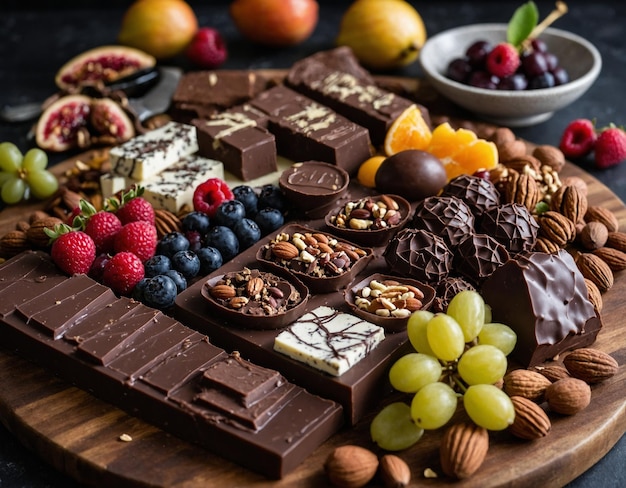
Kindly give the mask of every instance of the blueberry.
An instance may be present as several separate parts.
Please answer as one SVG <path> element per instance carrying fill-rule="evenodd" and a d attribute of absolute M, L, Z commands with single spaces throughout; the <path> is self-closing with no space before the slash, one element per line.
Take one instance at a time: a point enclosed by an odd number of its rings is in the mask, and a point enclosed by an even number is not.
<path fill-rule="evenodd" d="M 185 215 L 181 223 L 182 225 L 182 230 L 185 232 L 192 231 L 196 231 L 201 234 L 205 234 L 208 230 L 210 226 L 210 219 L 208 215 L 202 212 L 197 211 L 193 211 Z"/>
<path fill-rule="evenodd" d="M 239 250 L 239 243 L 236 235 L 229 227 L 218 225 L 210 229 L 205 238 L 205 245 L 208 247 L 213 247 L 217 249 L 222 256 L 224 262 L 228 261 L 238 254 Z"/>
<path fill-rule="evenodd" d="M 181 272 L 171 269 L 164 274 L 172 279 L 176 285 L 177 289 L 177 293 L 181 293 L 183 291 L 187 288 L 187 281 Z"/>
<path fill-rule="evenodd" d="M 187 280 L 197 275 L 200 269 L 200 261 L 197 255 L 193 251 L 187 250 L 179 251 L 171 258 L 172 265 L 172 269 L 179 271 Z"/>
<path fill-rule="evenodd" d="M 145 277 L 139 281 L 135 286 L 133 289 L 132 294 L 132 298 L 137 301 L 142 302 L 144 301 L 144 291 L 147 285 L 150 280 L 150 278 Z"/>
<path fill-rule="evenodd" d="M 246 211 L 243 203 L 238 200 L 228 200 L 221 203 L 217 209 L 214 219 L 215 224 L 228 227 L 232 229 L 246 215 Z"/>
<path fill-rule="evenodd" d="M 177 294 L 177 287 L 175 282 L 169 276 L 163 275 L 159 275 L 149 279 L 143 291 L 143 302 L 147 305 L 159 309 L 166 309 L 170 307 L 174 304 Z"/>
<path fill-rule="evenodd" d="M 247 217 L 252 218 L 256 215 L 258 208 L 258 196 L 252 187 L 245 185 L 240 185 L 232 189 L 233 194 L 236 200 L 241 201 L 244 205 Z"/>
<path fill-rule="evenodd" d="M 265 235 L 280 228 L 284 223 L 284 216 L 279 210 L 274 208 L 266 207 L 257 213 L 254 219 L 261 231 L 262 235 Z"/>
<path fill-rule="evenodd" d="M 287 205 L 287 201 L 281 189 L 276 185 L 268 184 L 262 186 L 259 196 L 258 206 L 259 210 L 268 207 L 275 208 L 282 212 L 286 210 Z"/>
<path fill-rule="evenodd" d="M 162 254 L 171 258 L 176 252 L 189 249 L 189 241 L 182 232 L 171 232 L 167 234 L 157 243 L 156 254 Z"/>
<path fill-rule="evenodd" d="M 200 260 L 201 267 L 200 268 L 200 274 L 205 275 L 209 274 L 218 268 L 222 266 L 223 262 L 222 256 L 219 250 L 213 247 L 203 247 L 197 251 L 197 255 Z"/>
<path fill-rule="evenodd" d="M 146 278 L 151 278 L 157 275 L 162 274 L 166 272 L 171 269 L 171 261 L 169 257 L 165 255 L 161 254 L 157 254 L 144 262 L 144 269 Z"/>
<path fill-rule="evenodd" d="M 261 230 L 254 220 L 248 218 L 244 218 L 237 223 L 233 229 L 240 244 L 242 250 L 251 246 L 259 240 L 261 236 Z"/>

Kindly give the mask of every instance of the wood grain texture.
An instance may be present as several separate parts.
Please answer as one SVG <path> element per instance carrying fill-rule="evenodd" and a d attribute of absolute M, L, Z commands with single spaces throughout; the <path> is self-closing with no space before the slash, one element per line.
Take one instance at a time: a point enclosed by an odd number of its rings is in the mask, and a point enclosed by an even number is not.
<path fill-rule="evenodd" d="M 345 429 L 321 446 L 296 470 L 281 480 L 269 480 L 205 450 L 180 440 L 57 378 L 52 374 L 6 350 L 0 348 L 0 418 L 4 425 L 25 445 L 57 469 L 85 484 L 103 486 L 155 486 L 206 487 L 210 486 L 317 487 L 329 485 L 322 468 L 324 461 L 335 446 L 352 443 L 371 448 L 380 455 L 369 439 L 369 417 L 353 428 Z M 437 448 L 442 432 L 427 432 L 415 446 L 398 454 L 412 467 L 413 485 L 468 487 L 525 486 L 559 487 L 574 479 L 603 457 L 626 431 L 626 367 L 626 328 L 623 323 L 626 312 L 626 279 L 622 271 L 616 275 L 615 286 L 604 295 L 603 327 L 594 346 L 611 354 L 620 365 L 617 375 L 604 383 L 593 387 L 591 405 L 573 417 L 551 415 L 552 431 L 546 438 L 531 442 L 516 440 L 506 432 L 490 433 L 491 446 L 485 463 L 472 478 L 459 482 L 441 477 L 437 479 L 424 479 L 424 471 L 429 468 L 441 474 Z M 621 230 L 626 230 L 626 207 L 608 188 L 576 166 L 567 163 L 561 176 L 580 176 L 589 184 L 589 204 L 605 206 L 618 215 Z M 40 204 L 23 204 L 0 211 L 0 235 L 13 228 L 16 222 L 38 208 Z M 77 156 L 52 169 L 57 175 L 72 166 Z M 130 443 L 119 440 L 122 433 L 132 436 Z"/>

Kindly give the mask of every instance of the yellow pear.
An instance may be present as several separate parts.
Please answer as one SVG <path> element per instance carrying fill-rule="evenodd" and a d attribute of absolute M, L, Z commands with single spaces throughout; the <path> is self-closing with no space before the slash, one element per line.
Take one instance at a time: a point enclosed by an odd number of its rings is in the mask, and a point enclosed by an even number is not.
<path fill-rule="evenodd" d="M 336 44 L 350 47 L 359 61 L 368 68 L 375 70 L 389 70 L 399 68 L 411 64 L 418 58 L 420 50 L 426 40 L 426 31 L 423 20 L 419 14 L 410 4 L 403 0 L 357 0 L 349 6 L 342 18 Z"/>

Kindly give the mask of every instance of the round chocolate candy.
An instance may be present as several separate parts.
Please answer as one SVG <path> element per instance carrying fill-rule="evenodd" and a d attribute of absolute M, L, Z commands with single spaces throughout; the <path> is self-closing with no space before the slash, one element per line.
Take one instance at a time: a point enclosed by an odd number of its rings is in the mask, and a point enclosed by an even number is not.
<path fill-rule="evenodd" d="M 525 251 L 531 251 L 536 243 L 539 226 L 533 216 L 525 206 L 515 203 L 506 203 L 488 210 L 484 213 L 481 222 L 480 227 L 477 231 L 491 236 L 506 247 L 510 253 L 515 254 Z"/>
<path fill-rule="evenodd" d="M 460 273 L 472 283 L 479 285 L 498 268 L 506 262 L 509 258 L 509 253 L 503 245 L 490 236 L 483 234 L 473 234 L 465 237 L 457 246 L 453 262 L 456 271 Z"/>
<path fill-rule="evenodd" d="M 500 204 L 500 194 L 493 183 L 485 178 L 464 174 L 456 177 L 449 181 L 442 189 L 441 196 L 454 196 L 464 201 L 470 208 L 476 218 L 481 217 L 484 212 Z"/>
<path fill-rule="evenodd" d="M 411 222 L 411 227 L 418 229 L 425 229 L 430 231 L 436 235 L 441 236 L 452 251 L 456 248 L 461 239 L 474 232 L 474 217 L 468 205 L 462 200 L 454 196 L 447 197 L 431 196 L 418 203 Z"/>
<path fill-rule="evenodd" d="M 419 150 L 406 150 L 397 153 L 385 159 L 379 167 L 375 176 L 375 185 L 377 190 L 382 193 L 388 193 L 400 195 L 410 201 L 417 201 L 432 195 L 436 195 L 447 182 L 447 177 L 445 169 L 441 161 L 433 155 L 427 152 Z"/>

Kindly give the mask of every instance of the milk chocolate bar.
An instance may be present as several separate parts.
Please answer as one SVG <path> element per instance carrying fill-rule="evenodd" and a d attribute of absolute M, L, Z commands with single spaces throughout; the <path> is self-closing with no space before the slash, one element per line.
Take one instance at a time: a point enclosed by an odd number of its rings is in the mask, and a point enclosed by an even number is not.
<path fill-rule="evenodd" d="M 329 107 L 343 116 L 368 129 L 373 144 L 378 145 L 382 144 L 388 129 L 396 118 L 414 102 L 378 86 L 365 78 L 350 72 L 338 70 L 332 63 L 327 63 L 324 58 L 318 54 L 303 59 L 295 63 L 289 71 L 285 80 L 286 85 L 314 100 Z M 426 108 L 420 107 L 422 113 L 427 116 Z"/>
<path fill-rule="evenodd" d="M 155 310 L 126 298 L 118 298 L 106 287 L 83 275 L 66 276 L 53 266 L 47 254 L 29 251 L 13 258 L 0 268 L 0 303 L 6 303 L 8 295 L 15 299 L 12 312 L 4 312 L 0 329 L 0 343 L 52 372 L 133 414 L 140 412 L 143 418 L 186 440 L 200 444 L 231 460 L 269 477 L 278 478 L 292 470 L 316 448 L 339 429 L 343 419 L 341 406 L 334 402 L 309 393 L 277 372 L 251 363 L 236 353 L 230 354 L 210 343 L 206 336 Z M 19 289 L 24 297 L 16 296 L 15 288 Z"/>
<path fill-rule="evenodd" d="M 370 140 L 368 130 L 340 115 L 329 107 L 325 106 L 282 85 L 279 85 L 263 92 L 248 103 L 268 116 L 268 129 L 275 135 L 278 153 L 295 162 L 316 160 L 334 164 L 344 169 L 351 174 L 355 174 L 360 164 L 371 156 Z"/>

